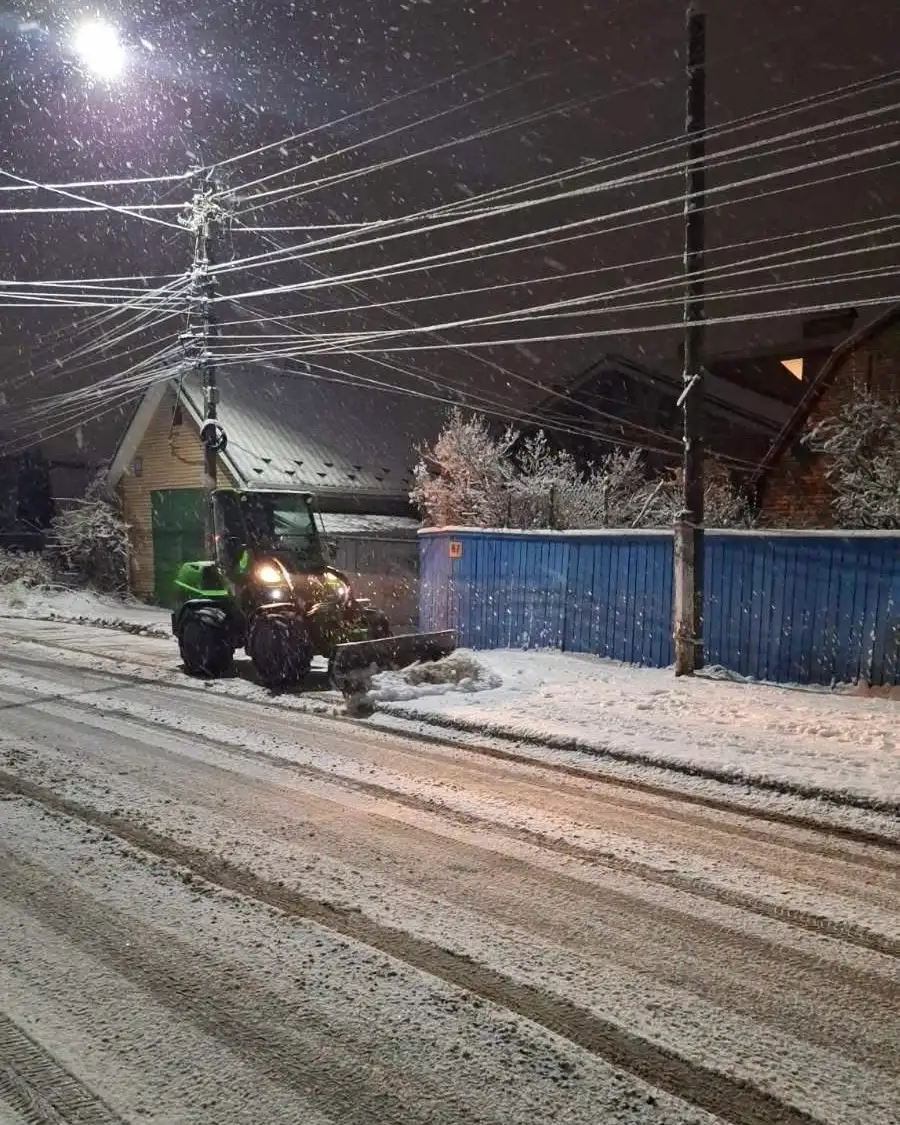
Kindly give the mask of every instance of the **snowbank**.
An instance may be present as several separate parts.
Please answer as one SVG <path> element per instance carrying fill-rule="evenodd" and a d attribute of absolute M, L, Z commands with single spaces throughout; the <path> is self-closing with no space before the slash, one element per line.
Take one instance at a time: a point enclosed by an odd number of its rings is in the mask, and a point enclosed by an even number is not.
<path fill-rule="evenodd" d="M 74 624 L 96 625 L 144 635 L 171 637 L 170 617 L 168 611 L 129 599 L 122 599 L 89 590 L 47 586 L 31 586 L 20 580 L 0 587 L 0 616 L 61 621 Z"/>
<path fill-rule="evenodd" d="M 432 663 L 415 665 L 400 672 L 383 673 L 376 678 L 375 684 L 367 697 L 371 703 L 403 702 L 443 695 L 451 692 L 466 693 L 499 689 L 503 684 L 499 674 L 489 670 L 471 653 L 464 650 L 458 650 L 445 659 Z"/>
<path fill-rule="evenodd" d="M 592 752 L 628 761 L 642 762 L 716 780 L 755 785 L 772 790 L 842 801 L 870 808 L 900 813 L 900 705 L 889 699 L 738 681 L 716 670 L 696 679 L 676 678 L 670 669 L 641 669 L 591 657 L 548 652 L 497 651 L 453 654 L 458 666 L 469 670 L 466 678 L 442 677 L 448 682 L 416 683 L 406 674 L 378 677 L 372 697 L 380 709 L 392 715 L 508 739 Z"/>

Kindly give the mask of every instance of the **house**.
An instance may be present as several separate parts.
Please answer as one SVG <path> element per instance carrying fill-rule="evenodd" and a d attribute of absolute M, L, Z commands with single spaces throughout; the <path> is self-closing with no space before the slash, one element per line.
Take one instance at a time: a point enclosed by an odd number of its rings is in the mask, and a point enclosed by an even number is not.
<path fill-rule="evenodd" d="M 410 624 L 416 617 L 417 527 L 408 497 L 417 445 L 434 440 L 442 424 L 443 407 L 429 401 L 354 383 L 293 374 L 272 365 L 223 365 L 217 375 L 221 398 L 217 412 L 229 440 L 217 463 L 222 487 L 309 491 L 315 495 L 327 538 L 337 544 L 336 564 L 353 578 L 360 592 L 382 604 L 396 623 Z M 180 561 L 203 555 L 203 448 L 200 437 L 204 395 L 196 374 L 179 381 L 158 382 L 146 391 L 120 441 L 110 468 L 110 487 L 117 492 L 133 536 L 132 586 L 136 594 L 163 604 L 171 603 L 173 575 Z"/>
<path fill-rule="evenodd" d="M 39 446 L 13 454 L 0 454 L 0 548 L 41 551 L 56 511 L 51 479 L 51 468 Z M 0 439 L 0 449 L 4 445 Z"/>
<path fill-rule="evenodd" d="M 900 307 L 893 307 L 845 338 L 831 353 L 808 383 L 802 397 L 776 437 L 752 478 L 756 490 L 763 524 L 803 528 L 834 528 L 831 488 L 826 475 L 827 463 L 823 456 L 810 449 L 804 440 L 804 434 L 819 420 L 835 415 L 859 386 L 887 397 L 900 395 Z"/>
<path fill-rule="evenodd" d="M 648 367 L 617 354 L 603 355 L 572 381 L 557 388 L 539 407 L 543 426 L 556 442 L 583 463 L 597 460 L 615 444 L 642 447 L 651 466 L 661 471 L 680 462 L 682 413 L 678 400 L 683 387 L 681 371 L 663 366 Z M 704 382 L 705 404 L 705 432 L 708 451 L 725 459 L 740 476 L 747 477 L 760 462 L 802 398 L 802 384 L 777 357 L 759 357 L 751 361 L 727 359 L 708 363 Z M 765 391 L 755 389 L 758 383 Z"/>

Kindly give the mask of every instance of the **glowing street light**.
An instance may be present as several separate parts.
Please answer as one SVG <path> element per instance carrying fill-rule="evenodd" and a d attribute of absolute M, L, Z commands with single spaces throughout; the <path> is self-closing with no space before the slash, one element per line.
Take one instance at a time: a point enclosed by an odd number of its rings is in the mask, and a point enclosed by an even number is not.
<path fill-rule="evenodd" d="M 126 52 L 116 29 L 110 25 L 99 21 L 92 21 L 81 25 L 74 36 L 73 47 L 85 68 L 99 78 L 110 81 L 118 77 L 126 66 Z"/>

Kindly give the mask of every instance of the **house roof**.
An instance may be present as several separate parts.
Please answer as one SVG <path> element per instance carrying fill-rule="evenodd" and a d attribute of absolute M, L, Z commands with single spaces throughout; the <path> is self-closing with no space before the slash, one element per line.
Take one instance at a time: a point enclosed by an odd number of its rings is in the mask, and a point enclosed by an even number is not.
<path fill-rule="evenodd" d="M 775 439 L 753 476 L 752 483 L 757 485 L 769 470 L 776 464 L 806 423 L 812 410 L 837 377 L 844 362 L 857 350 L 885 331 L 900 323 L 900 306 L 895 306 L 881 314 L 853 333 L 835 347 L 810 383 L 803 397 L 794 409 Z"/>
<path fill-rule="evenodd" d="M 791 406 L 782 401 L 741 386 L 718 375 L 707 372 L 704 379 L 704 389 L 706 408 L 713 413 L 733 418 L 749 428 L 775 434 L 790 416 Z M 560 396 L 564 395 L 575 407 L 579 396 L 589 390 L 591 386 L 608 374 L 615 374 L 625 379 L 658 385 L 671 392 L 673 404 L 682 390 L 681 375 L 663 367 L 650 368 L 619 355 L 605 355 L 545 401 L 544 406 L 560 410 Z M 621 421 L 628 425 L 628 419 L 622 417 Z M 608 413 L 614 414 L 614 407 Z"/>
<path fill-rule="evenodd" d="M 221 395 L 217 413 L 229 439 L 225 459 L 235 478 L 244 486 L 263 489 L 307 489 L 321 498 L 407 500 L 418 446 L 435 440 L 443 422 L 445 407 L 430 401 L 378 388 L 285 371 L 273 365 L 223 365 L 216 373 Z M 126 467 L 163 396 L 159 388 L 150 389 L 135 414 L 116 455 L 110 480 L 113 487 Z M 203 395 L 199 377 L 191 374 L 180 387 L 181 401 L 197 423 L 203 415 Z"/>

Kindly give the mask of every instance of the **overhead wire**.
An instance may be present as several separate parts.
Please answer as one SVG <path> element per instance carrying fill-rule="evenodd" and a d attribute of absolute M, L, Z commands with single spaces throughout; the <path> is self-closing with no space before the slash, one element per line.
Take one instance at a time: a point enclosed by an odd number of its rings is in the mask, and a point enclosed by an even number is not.
<path fill-rule="evenodd" d="M 685 141 L 684 133 L 680 135 L 559 171 L 516 185 L 491 191 L 463 200 L 456 200 L 409 215 L 382 221 L 387 226 L 417 218 L 469 210 L 490 198 L 522 192 L 531 188 L 558 184 L 599 171 L 604 171 L 651 156 L 663 155 L 683 148 Z M 900 71 L 891 71 L 868 80 L 847 84 L 818 95 L 795 100 L 768 111 L 763 111 L 707 128 L 703 135 L 708 139 L 718 138 L 763 123 L 781 119 L 809 109 L 828 105 L 862 93 L 900 84 Z M 803 130 L 785 133 L 773 138 L 764 138 L 747 146 L 714 154 L 709 160 L 720 160 L 731 152 L 750 151 L 754 148 L 799 135 L 809 130 L 816 131 L 834 127 L 840 120 L 807 127 Z M 298 194 L 331 185 L 331 180 L 322 179 L 300 186 Z M 682 159 L 673 166 L 664 167 L 662 173 L 667 176 L 670 171 L 683 171 L 685 163 Z M 657 168 L 633 175 L 655 178 L 660 172 Z M 427 149 L 412 156 L 426 155 L 446 145 L 436 149 Z M 362 172 L 377 171 L 380 165 L 375 165 Z M 625 178 L 616 186 L 625 186 L 631 181 Z M 878 114 L 885 111 L 879 108 L 871 112 Z M 462 143 L 458 140 L 446 144 Z"/>
<path fill-rule="evenodd" d="M 584 309 L 589 302 L 600 301 L 609 302 L 619 297 L 656 290 L 683 286 L 683 276 L 672 275 L 667 278 L 625 286 L 615 289 L 509 311 L 403 330 L 379 330 L 365 336 L 375 339 L 414 333 L 444 331 L 465 327 L 479 327 L 519 320 L 540 319 L 543 312 L 560 313 L 574 306 L 581 306 L 575 315 L 599 312 L 610 314 L 659 306 L 652 304 L 614 305 L 606 304 L 601 310 Z M 698 272 L 698 280 L 721 281 L 756 273 L 769 273 L 779 269 L 790 268 L 864 254 L 879 253 L 900 248 L 900 240 L 874 246 L 845 249 L 833 253 L 813 255 L 791 261 L 751 265 L 762 260 L 759 256 L 728 264 L 726 272 L 722 272 L 726 267 L 710 267 Z M 317 333 L 318 340 L 332 340 L 338 343 L 359 342 L 364 334 L 336 333 Z M 740 290 L 728 290 L 722 293 L 707 293 L 707 299 L 727 299 L 747 292 Z M 795 286 L 812 283 L 806 278 L 780 284 Z M 683 301 L 683 295 L 679 293 L 664 303 L 674 304 Z M 837 240 L 825 240 L 821 245 L 833 245 Z M 900 224 L 891 224 L 888 229 L 897 229 Z"/>
<path fill-rule="evenodd" d="M 143 221 L 178 229 L 178 225 L 152 215 L 146 215 L 128 208 L 90 199 L 67 190 L 43 184 L 28 178 L 17 175 L 4 169 L 0 169 L 0 174 L 21 184 L 37 188 L 42 188 L 48 191 L 73 200 L 77 203 L 94 205 L 109 212 L 140 219 Z"/>
<path fill-rule="evenodd" d="M 303 291 L 320 287 L 324 284 L 341 284 L 345 282 L 396 276 L 399 272 L 409 272 L 427 268 L 432 269 L 451 263 L 462 255 L 502 247 L 507 248 L 546 234 L 560 233 L 611 220 L 655 211 L 684 203 L 685 196 L 683 192 L 677 195 L 624 208 L 601 215 L 554 225 L 537 232 L 527 232 L 481 243 L 477 246 L 439 252 L 384 266 L 372 267 L 337 276 L 332 282 L 299 282 L 246 291 L 237 295 L 242 299 Z M 783 169 L 768 172 L 708 188 L 706 196 L 718 196 L 737 189 L 769 182 L 813 169 L 819 169 L 843 162 L 900 148 L 900 140 L 873 145 Z M 319 256 L 315 250 L 308 254 L 298 255 L 293 260 L 307 261 L 310 256 Z M 612 233 L 616 228 L 605 228 L 605 233 Z M 706 207 L 716 206 L 707 202 Z"/>
<path fill-rule="evenodd" d="M 319 309 L 293 313 L 281 313 L 271 319 L 289 322 L 306 319 L 391 308 L 397 306 L 423 303 L 467 297 L 508 289 L 528 288 L 540 284 L 562 284 L 579 278 L 639 269 L 650 266 L 683 261 L 683 254 L 665 255 L 562 273 L 558 272 L 525 279 L 434 293 L 417 294 L 409 297 L 387 299 L 365 305 Z M 707 250 L 707 257 L 738 249 L 744 249 L 841 230 L 848 230 L 889 220 L 900 220 L 900 211 L 883 216 L 768 236 L 761 238 L 711 246 Z M 244 326 L 245 320 L 219 321 L 219 339 L 223 337 L 222 328 Z M 847 239 L 864 237 L 881 232 L 881 228 L 846 235 Z M 266 323 L 270 318 L 258 312 L 257 323 Z M 889 224 L 884 230 L 894 229 L 894 224 Z M 816 247 L 815 243 L 803 249 Z"/>
<path fill-rule="evenodd" d="M 184 181 L 190 178 L 191 172 L 155 176 L 107 179 L 45 184 L 31 181 L 22 184 L 8 185 L 0 185 L 0 192 L 26 192 L 38 190 L 45 190 L 50 191 L 142 185 Z"/>
<path fill-rule="evenodd" d="M 473 221 L 481 222 L 490 217 L 504 216 L 534 206 L 571 200 L 626 186 L 633 186 L 638 181 L 628 180 L 626 184 L 619 180 L 585 187 L 536 200 L 521 201 L 498 210 L 492 215 L 463 216 L 412 230 L 382 233 L 379 229 L 369 241 L 351 242 L 340 233 L 301 247 L 302 252 L 293 255 L 287 260 L 303 260 L 344 250 L 358 250 L 377 245 L 380 249 L 388 242 L 443 230 Z M 707 195 L 718 195 L 731 190 L 793 175 L 811 168 L 820 168 L 863 156 L 900 148 L 900 141 L 889 141 L 879 145 L 873 145 L 783 169 L 779 169 L 707 189 Z M 594 216 L 549 228 L 553 232 L 582 227 L 596 222 L 659 209 L 685 200 L 683 193 L 677 197 L 647 202 L 599 216 Z M 546 232 L 524 232 L 503 240 L 504 244 L 526 240 Z M 426 259 L 432 261 L 472 249 L 465 247 L 462 251 L 445 251 Z M 665 178 L 673 178 L 679 171 L 679 165 L 666 168 Z M 257 263 L 273 257 L 260 255 L 256 258 Z M 900 102 L 887 108 L 893 110 L 900 109 Z M 490 242 L 482 245 L 489 247 L 500 243 Z M 862 116 L 868 117 L 876 111 L 869 111 Z M 854 130 L 856 135 L 863 130 Z"/>

